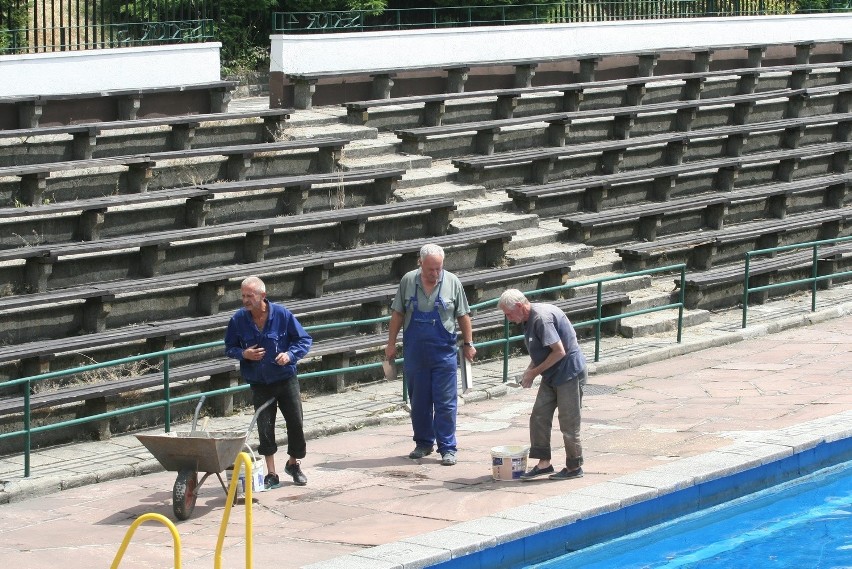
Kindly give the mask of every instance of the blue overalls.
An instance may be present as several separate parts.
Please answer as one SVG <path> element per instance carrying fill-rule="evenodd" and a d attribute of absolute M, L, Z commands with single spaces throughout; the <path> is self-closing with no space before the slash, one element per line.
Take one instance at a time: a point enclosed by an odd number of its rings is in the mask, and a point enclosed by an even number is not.
<path fill-rule="evenodd" d="M 418 304 L 418 290 L 421 286 L 415 282 L 415 292 L 408 302 L 412 311 L 410 321 L 403 334 L 404 367 L 411 404 L 411 419 L 416 446 L 430 446 L 437 441 L 438 452 L 456 451 L 457 379 L 457 358 L 456 335 L 444 328 L 438 307 L 446 307 L 440 295 L 443 278 L 443 274 L 431 312 L 420 311 Z"/>

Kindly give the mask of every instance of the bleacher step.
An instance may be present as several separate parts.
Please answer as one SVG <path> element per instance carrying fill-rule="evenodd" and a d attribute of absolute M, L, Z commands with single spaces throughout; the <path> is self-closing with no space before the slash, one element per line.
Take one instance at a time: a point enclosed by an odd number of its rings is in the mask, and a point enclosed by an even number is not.
<path fill-rule="evenodd" d="M 513 213 L 512 202 L 505 194 L 496 196 L 490 192 L 486 192 L 486 196 L 469 199 L 461 200 L 457 202 L 457 209 L 456 217 L 463 217 L 493 213 Z"/>
<path fill-rule="evenodd" d="M 445 182 L 450 182 L 455 174 L 455 169 L 447 163 L 433 162 L 427 167 L 421 167 L 410 170 L 404 174 L 397 186 L 398 189 L 415 189 L 424 186 Z M 475 186 L 479 189 L 477 195 L 483 196 L 485 191 L 481 186 Z"/>
<path fill-rule="evenodd" d="M 601 287 L 604 292 L 610 291 L 619 292 L 630 292 L 644 289 L 650 285 L 651 281 L 650 277 L 646 275 L 636 276 L 604 282 Z M 597 284 L 590 284 L 577 287 L 571 290 L 570 295 L 575 296 L 595 295 L 597 291 Z M 601 278 L 614 275 L 605 273 L 601 273 L 590 278 Z M 573 280 L 573 269 L 571 275 L 571 280 Z M 591 280 L 589 279 L 580 279 L 583 280 Z"/>
<path fill-rule="evenodd" d="M 321 126 L 346 124 L 345 120 L 346 112 L 345 108 L 338 106 L 332 105 L 328 106 L 316 107 L 310 110 L 295 110 L 287 121 L 287 124 L 300 128 L 311 128 L 314 126 Z M 233 101 L 231 104 L 232 110 L 237 110 Z M 266 107 L 268 108 L 268 99 Z"/>
<path fill-rule="evenodd" d="M 483 187 L 472 185 L 467 186 L 445 181 L 432 181 L 426 180 L 426 183 L 396 189 L 394 193 L 396 199 L 403 201 L 429 197 L 450 197 L 457 201 L 460 200 L 477 198 L 482 196 L 483 192 Z"/>
<path fill-rule="evenodd" d="M 518 265 L 540 260 L 555 259 L 574 260 L 591 256 L 594 248 L 586 245 L 574 243 L 560 243 L 551 232 L 539 227 L 520 229 L 509 244 L 506 255 L 509 265 Z"/>
<path fill-rule="evenodd" d="M 677 327 L 678 313 L 677 309 L 672 309 L 624 318 L 620 322 L 620 332 L 623 336 L 631 338 L 675 331 Z M 683 327 L 694 326 L 708 322 L 711 317 L 711 313 L 705 310 L 697 309 L 683 312 Z M 631 303 L 630 310 L 637 310 Z"/>
<path fill-rule="evenodd" d="M 289 138 L 298 139 L 304 138 L 335 137 L 347 138 L 354 141 L 361 140 L 373 140 L 377 138 L 377 131 L 371 128 L 355 125 L 333 124 L 324 125 L 307 124 L 304 126 L 295 126 L 288 122 L 282 131 L 282 135 L 285 139 Z"/>
<path fill-rule="evenodd" d="M 456 231 L 464 231 L 487 226 L 498 226 L 504 229 L 511 229 L 518 230 L 536 227 L 538 223 L 538 216 L 534 214 L 518 214 L 502 212 L 481 213 L 473 215 L 457 212 L 456 217 L 451 223 L 451 227 Z"/>
<path fill-rule="evenodd" d="M 599 277 L 607 273 L 614 273 L 621 269 L 621 259 L 612 249 L 591 247 L 592 253 L 586 257 L 577 260 L 571 267 L 569 277 L 572 280 L 586 280 Z"/>
<path fill-rule="evenodd" d="M 377 138 L 353 140 L 344 149 L 343 155 L 344 159 L 349 158 L 360 158 L 400 154 L 398 151 L 399 143 L 399 139 L 394 136 L 389 138 L 387 133 L 378 133 Z"/>
<path fill-rule="evenodd" d="M 358 170 L 384 168 L 404 168 L 408 169 L 421 168 L 427 168 L 431 166 L 431 158 L 426 156 L 391 154 L 385 154 L 360 157 L 347 155 L 344 148 L 344 156 L 339 162 L 340 167 L 344 170 Z"/>

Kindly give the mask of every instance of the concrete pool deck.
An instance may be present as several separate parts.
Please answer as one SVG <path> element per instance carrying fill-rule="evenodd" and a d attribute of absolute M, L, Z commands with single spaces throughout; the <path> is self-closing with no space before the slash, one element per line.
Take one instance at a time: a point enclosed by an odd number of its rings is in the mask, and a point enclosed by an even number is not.
<path fill-rule="evenodd" d="M 846 302 L 818 312 L 783 316 L 739 331 L 735 325 L 718 325 L 719 333 L 686 334 L 680 346 L 671 337 L 627 346 L 604 346 L 602 362 L 594 366 L 584 402 L 585 478 L 570 481 L 496 482 L 491 478 L 490 449 L 496 445 L 528 443 L 527 419 L 536 391 L 507 387 L 499 381 L 499 363 L 477 365 L 478 389 L 468 394 L 459 412 L 459 464 L 443 468 L 434 454 L 416 462 L 406 457 L 412 446 L 406 413 L 399 407 L 399 385 L 381 383 L 305 401 L 306 423 L 313 430 L 303 467 L 310 483 L 296 488 L 282 476 L 282 488 L 257 494 L 253 514 L 253 561 L 255 566 L 309 567 L 313 569 L 424 567 L 562 526 L 577 519 L 622 509 L 645 499 L 678 490 L 852 435 L 852 304 Z M 133 436 L 117 436 L 110 440 L 40 450 L 33 454 L 33 476 L 22 479 L 22 456 L 0 457 L 0 533 L 0 554 L 7 563 L 25 567 L 106 567 L 112 560 L 133 520 L 150 511 L 172 519 L 172 488 L 176 473 L 158 471 L 159 465 Z M 203 484 L 192 518 L 178 524 L 183 568 L 211 566 L 226 499 L 215 477 Z M 160 525 L 141 525 L 119 567 L 173 567 L 172 535 Z M 222 551 L 223 567 L 246 566 L 244 507 L 233 507 Z M 246 430 L 248 415 L 211 419 L 209 430 Z M 523 369 L 526 357 L 512 358 L 511 370 Z M 562 457 L 558 436 L 554 436 L 554 458 Z"/>

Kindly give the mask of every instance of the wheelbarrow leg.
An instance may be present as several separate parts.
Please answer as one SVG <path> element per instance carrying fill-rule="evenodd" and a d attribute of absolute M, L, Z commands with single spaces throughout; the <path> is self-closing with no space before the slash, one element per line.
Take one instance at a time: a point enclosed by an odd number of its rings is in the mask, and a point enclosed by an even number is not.
<path fill-rule="evenodd" d="M 191 515 L 196 503 L 197 497 L 198 482 L 197 471 L 192 469 L 184 469 L 179 472 L 174 484 L 173 493 L 173 510 L 175 515 L 178 520 L 187 520 Z"/>

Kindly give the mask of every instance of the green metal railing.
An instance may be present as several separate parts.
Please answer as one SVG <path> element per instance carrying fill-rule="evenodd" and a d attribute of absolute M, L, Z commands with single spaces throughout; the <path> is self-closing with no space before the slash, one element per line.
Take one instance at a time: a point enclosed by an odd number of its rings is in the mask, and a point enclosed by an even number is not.
<path fill-rule="evenodd" d="M 296 12 L 273 12 L 273 33 L 317 33 L 442 28 L 481 26 L 542 24 L 624 20 L 794 14 L 801 12 L 844 12 L 852 9 L 850 0 L 831 0 L 825 8 L 817 10 L 804 10 L 798 0 L 613 0 L 603 1 L 568 0 L 561 2 L 536 4 L 478 5 L 399 9 Z"/>
<path fill-rule="evenodd" d="M 13 29 L 5 31 L 8 39 L 5 46 L 0 46 L 0 54 L 15 54 L 97 49 L 183 43 L 195 43 L 209 41 L 216 37 L 216 29 L 214 21 L 210 19 L 119 23 L 107 24 L 85 24 L 29 29 Z M 33 35 L 39 37 L 39 42 L 32 42 Z"/>
<path fill-rule="evenodd" d="M 171 430 L 171 412 L 174 405 L 196 400 L 203 396 L 210 397 L 233 394 L 250 388 L 246 384 L 176 397 L 171 396 L 170 374 L 171 358 L 175 354 L 221 347 L 225 344 L 221 341 L 207 343 L 159 351 L 22 378 L 2 383 L 4 388 L 21 386 L 24 392 L 23 429 L 0 434 L 0 440 L 22 436 L 24 440 L 24 476 L 29 478 L 31 470 L 32 435 L 112 418 L 150 409 L 163 408 L 165 433 Z M 88 416 L 35 427 L 31 425 L 31 405 L 30 400 L 34 385 L 43 381 L 144 360 L 160 359 L 163 363 L 163 398 L 159 401 L 143 403 Z M 596 285 L 596 318 L 573 324 L 575 328 L 595 326 L 595 350 L 594 361 L 599 361 L 602 324 L 624 318 L 669 309 L 678 308 L 677 342 L 681 343 L 684 302 L 683 295 L 686 265 L 680 264 L 529 291 L 526 295 L 531 297 L 585 286 Z M 640 276 L 680 271 L 680 294 L 678 302 L 631 312 L 625 312 L 611 316 L 602 316 L 602 291 L 604 283 Z M 503 346 L 503 382 L 508 382 L 508 365 L 511 343 L 521 340 L 523 336 L 510 336 L 509 321 L 504 318 L 504 337 L 474 344 L 479 348 L 499 345 Z M 300 373 L 300 379 L 312 379 L 380 368 L 382 364 L 378 362 L 333 369 Z M 313 333 L 324 330 L 362 326 L 387 322 L 389 316 L 376 318 L 308 326 L 306 330 Z M 498 299 L 493 299 L 470 306 L 475 311 L 497 305 Z M 403 401 L 408 402 L 407 386 L 403 374 L 402 391 Z"/>
<path fill-rule="evenodd" d="M 742 328 L 746 328 L 747 324 L 749 297 L 751 293 L 771 290 L 777 288 L 806 284 L 811 284 L 811 312 L 816 311 L 818 283 L 837 277 L 852 276 L 852 271 L 835 272 L 819 275 L 820 247 L 846 242 L 852 242 L 852 236 L 803 243 L 756 250 L 745 253 L 743 294 L 742 299 Z M 750 268 L 751 258 L 755 256 L 808 248 L 812 249 L 811 262 L 811 276 L 807 278 L 753 287 L 749 286 L 750 278 Z"/>

